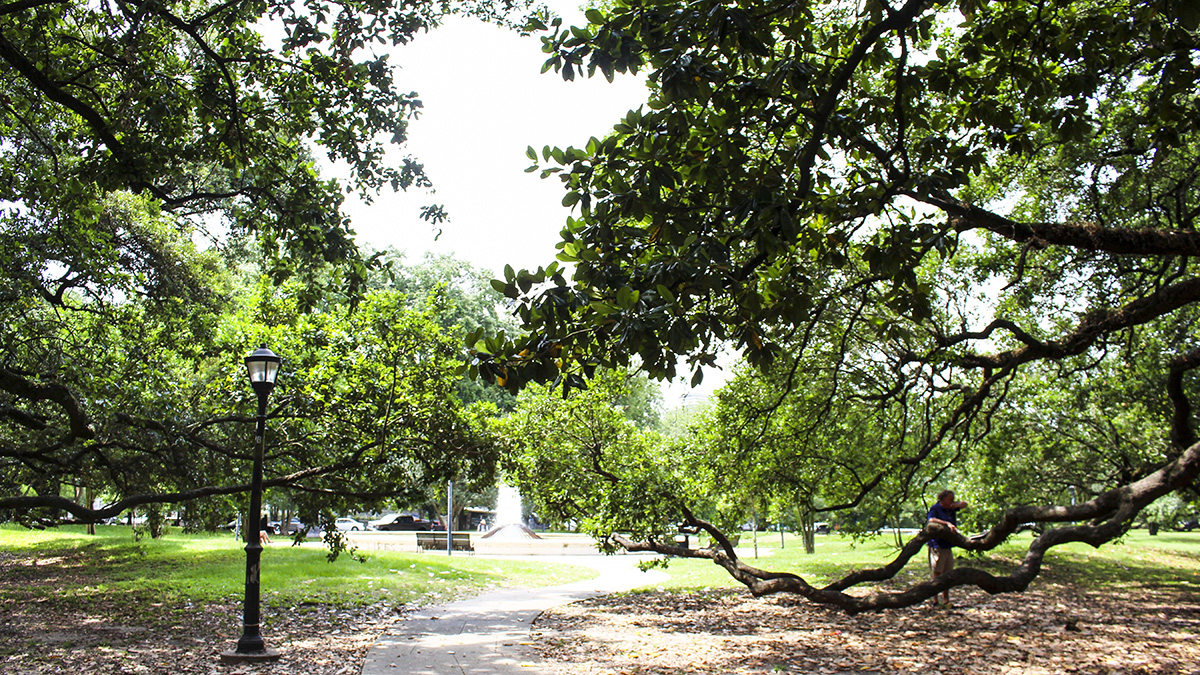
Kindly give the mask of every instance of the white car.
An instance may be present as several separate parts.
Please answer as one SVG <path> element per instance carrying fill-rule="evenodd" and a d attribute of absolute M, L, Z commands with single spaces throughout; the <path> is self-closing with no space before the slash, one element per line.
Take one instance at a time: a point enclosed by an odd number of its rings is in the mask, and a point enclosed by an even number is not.
<path fill-rule="evenodd" d="M 366 529 L 364 524 L 358 521 L 348 517 L 340 517 L 335 520 L 335 526 L 337 530 L 345 532 L 348 531 L 358 531 Z"/>

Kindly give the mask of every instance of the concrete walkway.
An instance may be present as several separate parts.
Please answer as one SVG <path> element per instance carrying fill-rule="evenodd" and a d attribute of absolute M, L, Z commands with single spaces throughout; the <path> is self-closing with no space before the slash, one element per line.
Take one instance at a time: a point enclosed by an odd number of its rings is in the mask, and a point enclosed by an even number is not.
<path fill-rule="evenodd" d="M 509 675 L 517 673 L 528 675 L 551 674 L 535 659 L 529 647 L 531 622 L 544 610 L 593 596 L 622 591 L 657 582 L 667 577 L 661 570 L 644 573 L 635 568 L 640 556 L 538 556 L 536 560 L 591 566 L 601 573 L 594 579 L 555 587 L 504 590 L 445 605 L 427 607 L 414 612 L 383 635 L 368 653 L 361 675 Z"/>

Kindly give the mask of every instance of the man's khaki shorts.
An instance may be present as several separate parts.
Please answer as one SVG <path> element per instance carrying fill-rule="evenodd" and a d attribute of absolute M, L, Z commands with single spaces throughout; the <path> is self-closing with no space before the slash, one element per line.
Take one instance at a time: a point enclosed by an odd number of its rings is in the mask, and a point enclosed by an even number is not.
<path fill-rule="evenodd" d="M 953 550 L 948 548 L 930 548 L 929 551 L 931 568 L 934 575 L 939 575 L 954 569 L 954 561 Z"/>

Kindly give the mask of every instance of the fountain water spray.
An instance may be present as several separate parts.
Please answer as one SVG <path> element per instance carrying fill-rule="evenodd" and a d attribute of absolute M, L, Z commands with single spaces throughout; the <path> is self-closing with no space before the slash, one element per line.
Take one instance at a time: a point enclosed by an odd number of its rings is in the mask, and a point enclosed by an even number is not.
<path fill-rule="evenodd" d="M 505 483 L 500 483 L 496 507 L 496 525 L 481 537 L 487 539 L 541 539 L 539 536 L 522 523 L 522 509 L 521 496 L 517 489 Z"/>

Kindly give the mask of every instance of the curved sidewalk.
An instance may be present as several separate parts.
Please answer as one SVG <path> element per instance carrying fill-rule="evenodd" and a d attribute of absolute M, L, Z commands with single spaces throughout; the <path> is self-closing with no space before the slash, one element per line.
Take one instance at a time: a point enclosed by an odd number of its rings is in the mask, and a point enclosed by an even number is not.
<path fill-rule="evenodd" d="M 368 653 L 361 675 L 508 675 L 517 673 L 536 675 L 551 672 L 536 660 L 528 646 L 531 623 L 543 610 L 593 596 L 627 590 L 656 582 L 666 576 L 661 572 L 643 573 L 636 568 L 638 556 L 538 556 L 541 561 L 591 566 L 601 573 L 593 579 L 560 586 L 530 589 L 508 589 L 445 605 L 427 607 L 414 612 L 383 635 Z"/>

